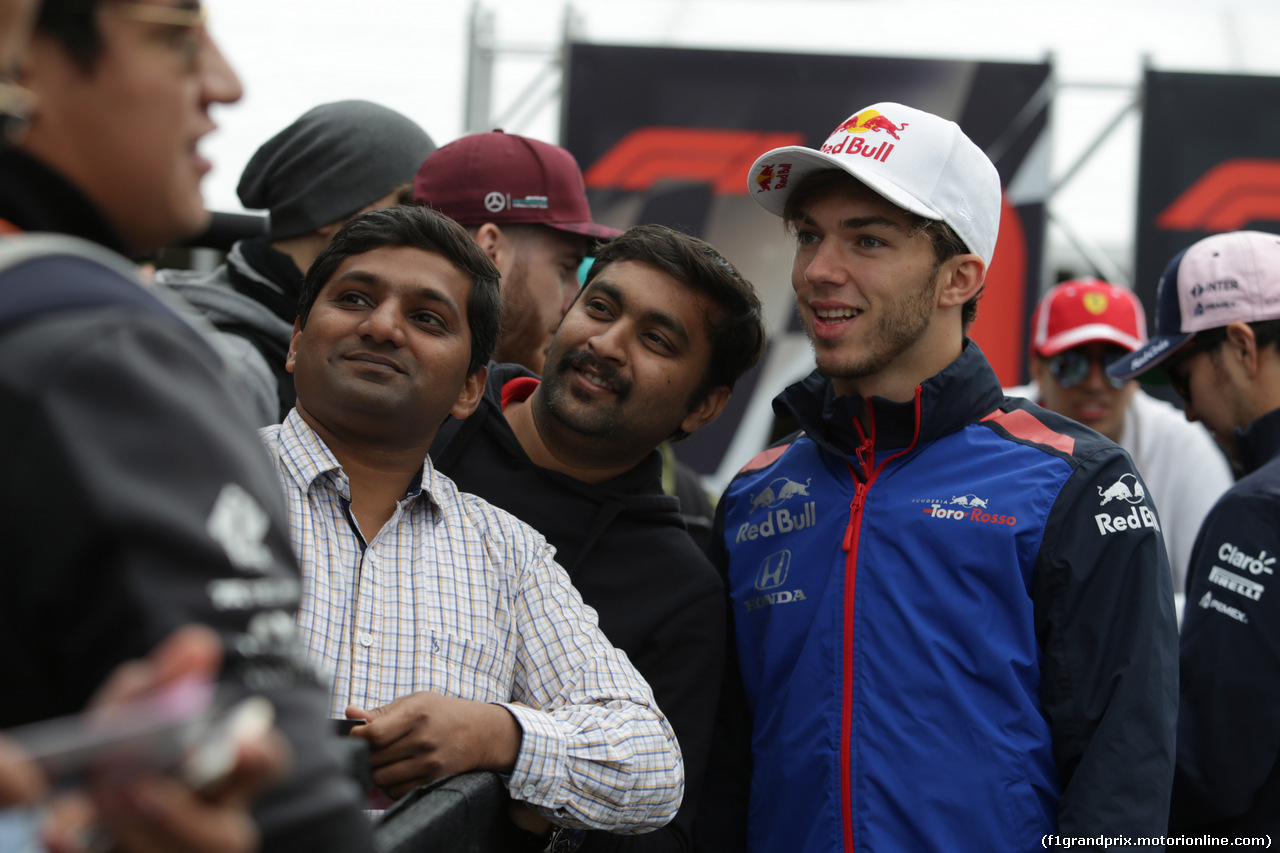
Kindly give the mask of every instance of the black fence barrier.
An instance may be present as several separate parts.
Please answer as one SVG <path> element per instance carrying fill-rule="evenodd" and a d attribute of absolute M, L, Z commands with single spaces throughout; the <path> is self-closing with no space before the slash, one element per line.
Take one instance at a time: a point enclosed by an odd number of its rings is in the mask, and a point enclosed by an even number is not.
<path fill-rule="evenodd" d="M 498 775 L 490 772 L 470 772 L 447 777 L 412 791 L 386 811 L 375 827 L 375 847 L 378 853 L 519 853 L 540 851 L 545 843 L 532 834 L 516 827 L 508 817 L 507 810 L 510 800 L 504 784 Z"/>

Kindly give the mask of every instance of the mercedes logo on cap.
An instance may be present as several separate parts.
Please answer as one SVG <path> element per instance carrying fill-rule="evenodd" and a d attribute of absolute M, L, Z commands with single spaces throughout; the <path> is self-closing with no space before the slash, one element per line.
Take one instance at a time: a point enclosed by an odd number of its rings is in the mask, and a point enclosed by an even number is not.
<path fill-rule="evenodd" d="M 487 194 L 484 200 L 484 206 L 489 212 L 494 213 L 501 211 L 506 207 L 506 198 L 504 194 L 500 192 L 495 191 Z"/>

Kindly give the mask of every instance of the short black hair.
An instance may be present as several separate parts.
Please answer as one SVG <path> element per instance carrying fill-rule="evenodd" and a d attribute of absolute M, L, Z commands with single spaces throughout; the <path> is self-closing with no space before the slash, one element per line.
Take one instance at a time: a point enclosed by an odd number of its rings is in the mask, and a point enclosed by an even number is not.
<path fill-rule="evenodd" d="M 89 73 L 104 47 L 94 14 L 103 0 L 42 0 L 35 23 L 35 32 L 55 40 L 85 73 Z"/>
<path fill-rule="evenodd" d="M 1215 363 L 1220 357 L 1220 344 L 1228 339 L 1228 327 L 1224 325 L 1207 329 L 1197 332 L 1184 348 L 1174 353 L 1174 361 L 1181 361 L 1190 356 L 1202 351 L 1208 351 Z M 1259 351 L 1269 346 L 1275 347 L 1280 351 L 1280 319 L 1246 322 L 1253 333 L 1256 346 Z"/>
<path fill-rule="evenodd" d="M 461 225 L 429 208 L 412 205 L 401 205 L 358 214 L 344 225 L 316 258 L 305 274 L 299 298 L 298 314 L 302 327 L 306 324 L 310 311 L 320 292 L 347 258 L 385 247 L 409 247 L 440 254 L 473 280 L 467 296 L 466 311 L 471 337 L 471 354 L 467 372 L 469 376 L 488 363 L 496 344 L 501 323 L 501 304 L 498 287 L 499 273 L 494 265 Z"/>
<path fill-rule="evenodd" d="M 1267 346 L 1275 346 L 1280 350 L 1280 320 L 1253 321 L 1248 324 L 1254 333 L 1257 346 L 1259 350 Z"/>
<path fill-rule="evenodd" d="M 883 198 L 879 193 L 842 169 L 832 168 L 810 173 L 800 180 L 786 198 L 782 217 L 788 228 L 792 228 L 813 204 L 832 193 L 842 191 L 871 194 Z M 929 238 L 935 254 L 935 269 L 957 255 L 972 252 L 951 226 L 941 220 L 934 220 L 903 210 L 913 220 L 909 234 L 925 233 Z M 985 289 L 985 284 L 962 306 L 962 329 L 966 333 L 976 317 L 978 301 Z"/>
<path fill-rule="evenodd" d="M 722 254 L 703 240 L 661 225 L 638 225 L 601 246 L 586 277 L 587 285 L 610 264 L 625 261 L 636 261 L 655 267 L 682 284 L 709 296 L 718 308 L 706 316 L 711 346 L 711 356 L 707 371 L 693 396 L 692 403 L 700 402 L 713 388 L 723 386 L 732 389 L 737 380 L 757 362 L 765 344 L 765 332 L 761 304 L 754 288 Z"/>

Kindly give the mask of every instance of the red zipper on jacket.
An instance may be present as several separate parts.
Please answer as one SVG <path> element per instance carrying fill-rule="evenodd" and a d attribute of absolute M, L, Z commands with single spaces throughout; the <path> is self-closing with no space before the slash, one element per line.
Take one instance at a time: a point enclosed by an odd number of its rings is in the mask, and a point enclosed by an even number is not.
<path fill-rule="evenodd" d="M 912 450 L 918 441 L 920 429 L 922 388 L 918 385 L 915 390 L 915 424 L 912 440 L 906 448 L 884 459 L 879 466 L 875 466 L 875 419 L 870 397 L 866 401 L 871 432 L 869 437 L 856 419 L 854 425 L 863 441 L 854 452 L 862 469 L 862 482 L 851 464 L 845 461 L 856 487 L 850 505 L 850 515 L 842 545 L 846 553 L 843 637 L 843 684 L 840 770 L 842 795 L 842 824 L 845 853 L 854 853 L 851 762 L 851 741 L 853 690 L 853 639 L 855 595 L 857 568 L 857 551 L 863 510 L 867 493 L 881 472 L 890 461 Z"/>

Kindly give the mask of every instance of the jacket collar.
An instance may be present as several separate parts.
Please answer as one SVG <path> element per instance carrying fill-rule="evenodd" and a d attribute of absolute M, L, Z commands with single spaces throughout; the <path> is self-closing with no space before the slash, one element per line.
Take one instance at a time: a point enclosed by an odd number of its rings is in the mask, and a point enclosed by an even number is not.
<path fill-rule="evenodd" d="M 107 218 L 79 188 L 41 161 L 20 150 L 10 148 L 0 151 L 0 219 L 6 220 L 24 231 L 65 234 L 88 240 L 126 256 L 132 254 L 117 231 Z"/>
<path fill-rule="evenodd" d="M 840 455 L 850 455 L 864 442 L 854 421 L 864 409 L 869 409 L 874 423 L 875 451 L 898 450 L 952 433 L 996 409 L 1004 396 L 996 376 L 977 344 L 966 338 L 960 356 L 943 370 L 918 386 L 915 401 L 895 402 L 879 397 L 862 398 L 836 395 L 831 380 L 816 371 L 787 389 L 774 400 L 774 409 L 783 415 L 789 410 L 797 419 L 802 429 L 821 445 Z"/>
<path fill-rule="evenodd" d="M 1236 435 L 1239 461 L 1245 473 L 1250 473 L 1280 455 L 1280 409 L 1276 409 L 1256 419 L 1242 430 L 1238 430 Z"/>

